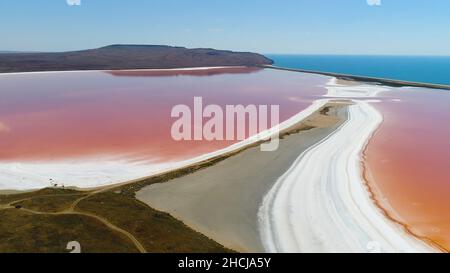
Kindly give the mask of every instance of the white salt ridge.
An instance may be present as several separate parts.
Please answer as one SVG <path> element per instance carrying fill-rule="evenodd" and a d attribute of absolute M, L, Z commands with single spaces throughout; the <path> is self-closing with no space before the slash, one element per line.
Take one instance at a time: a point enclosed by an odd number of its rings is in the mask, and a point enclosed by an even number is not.
<path fill-rule="evenodd" d="M 59 186 L 73 186 L 83 188 L 87 188 L 108 185 L 112 183 L 117 183 L 140 177 L 147 176 L 161 169 L 167 168 L 165 164 L 136 164 L 122 160 L 123 161 L 101 160 L 83 160 L 80 159 L 71 161 L 69 160 L 50 162 L 6 162 L 0 164 L 0 190 L 24 190 L 37 189 L 54 186 L 51 184 L 56 184 Z"/>
<path fill-rule="evenodd" d="M 264 247 L 269 252 L 430 252 L 436 250 L 409 234 L 400 226 L 388 220 L 370 198 L 369 193 L 364 184 L 361 167 L 361 154 L 367 142 L 383 120 L 382 115 L 365 100 L 353 100 L 354 105 L 349 106 L 349 118 L 343 125 L 325 139 L 311 147 L 300 156 L 283 176 L 279 178 L 274 186 L 265 197 L 259 212 L 260 230 Z M 377 86 L 365 85 L 345 87 L 337 85 L 334 79 L 330 83 L 328 97 L 349 97 L 372 98 L 381 92 L 388 90 Z"/>
<path fill-rule="evenodd" d="M 328 93 L 324 96 L 327 97 L 352 98 L 371 98 L 376 97 L 382 92 L 390 90 L 383 86 L 371 85 L 367 84 L 351 85 L 347 85 L 339 84 L 337 78 L 332 78 L 328 83 L 326 87 L 328 89 Z"/>
<path fill-rule="evenodd" d="M 73 73 L 79 73 L 100 72 L 109 72 L 113 71 L 128 72 L 163 72 L 168 71 L 168 72 L 172 71 L 176 72 L 177 71 L 196 71 L 222 69 L 244 68 L 247 66 L 218 66 L 212 67 L 197 67 L 177 68 L 155 69 L 131 69 L 109 70 L 75 70 L 53 71 L 40 71 L 22 72 L 0 73 L 0 76 L 23 75 L 46 74 L 50 74 Z"/>

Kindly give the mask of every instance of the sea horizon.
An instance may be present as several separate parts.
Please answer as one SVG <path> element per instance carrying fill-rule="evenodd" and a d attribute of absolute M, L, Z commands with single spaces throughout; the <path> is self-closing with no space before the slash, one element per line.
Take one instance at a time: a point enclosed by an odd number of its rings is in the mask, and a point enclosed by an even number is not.
<path fill-rule="evenodd" d="M 425 83 L 450 85 L 450 80 L 446 71 L 450 71 L 450 56 L 424 55 L 357 55 L 315 54 L 264 54 L 274 61 L 274 65 L 287 68 L 301 69 L 319 72 L 325 72 L 346 74 L 369 77 L 416 82 Z"/>

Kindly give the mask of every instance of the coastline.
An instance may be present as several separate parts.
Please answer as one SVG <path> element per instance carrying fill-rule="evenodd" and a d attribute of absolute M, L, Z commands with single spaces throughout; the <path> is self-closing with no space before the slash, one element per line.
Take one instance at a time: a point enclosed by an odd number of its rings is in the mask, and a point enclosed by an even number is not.
<path fill-rule="evenodd" d="M 155 69 L 149 68 L 151 69 L 125 69 L 113 70 L 109 69 L 93 70 L 73 70 L 51 71 L 41 71 L 19 72 L 0 72 L 0 76 L 5 75 L 24 75 L 43 74 L 47 74 L 56 73 L 54 74 L 63 73 L 72 73 L 95 72 L 108 72 L 113 71 L 136 72 L 144 72 L 149 71 L 149 72 L 153 71 L 157 72 L 158 71 L 178 71 L 201 70 L 207 70 L 220 69 L 243 68 L 247 66 L 214 66 L 206 67 L 197 67 L 175 68 Z"/>
<path fill-rule="evenodd" d="M 241 66 L 229 65 L 231 66 L 214 66 L 192 67 L 168 68 L 154 68 L 132 69 L 116 69 L 82 70 L 39 71 L 21 72 L 0 72 L 0 76 L 5 75 L 47 74 L 48 73 L 71 73 L 94 72 L 109 72 L 113 71 L 136 72 L 141 72 L 176 71 L 203 70 L 226 69 L 252 67 L 262 68 L 296 72 L 328 76 L 344 80 L 348 80 L 363 83 L 379 84 L 391 87 L 420 87 L 433 89 L 450 90 L 450 85 L 438 84 L 419 82 L 405 81 L 386 78 L 381 78 L 362 76 L 350 74 L 336 73 L 302 69 L 282 67 L 271 65 L 263 65 Z"/>
<path fill-rule="evenodd" d="M 393 79 L 381 78 L 362 76 L 347 74 L 328 72 L 301 69 L 280 67 L 272 65 L 261 65 L 258 67 L 280 70 L 296 72 L 315 74 L 334 77 L 338 79 L 350 80 L 363 83 L 381 84 L 386 86 L 393 87 L 420 87 L 434 89 L 450 90 L 450 85 L 416 82 L 397 80 Z"/>

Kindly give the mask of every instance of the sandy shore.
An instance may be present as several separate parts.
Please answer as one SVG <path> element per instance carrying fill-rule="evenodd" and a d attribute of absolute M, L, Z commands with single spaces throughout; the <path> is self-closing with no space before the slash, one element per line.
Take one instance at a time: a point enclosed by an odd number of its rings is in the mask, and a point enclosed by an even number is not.
<path fill-rule="evenodd" d="M 258 211 L 265 194 L 270 190 L 277 179 L 284 173 L 300 154 L 338 128 L 346 118 L 346 113 L 347 104 L 343 102 L 332 103 L 327 117 L 317 112 L 298 124 L 290 128 L 294 130 L 301 128 L 318 127 L 284 137 L 280 142 L 279 150 L 272 152 L 261 152 L 259 147 L 250 148 L 211 167 L 165 183 L 152 185 L 143 189 L 137 194 L 137 198 L 154 208 L 168 212 L 188 225 L 228 247 L 239 251 L 250 252 L 265 252 L 260 236 L 258 225 Z"/>
<path fill-rule="evenodd" d="M 129 72 L 135 72 L 140 71 L 138 72 L 153 71 L 187 71 L 191 70 L 193 71 L 204 70 L 227 69 L 239 68 L 243 68 L 246 66 L 216 66 L 212 67 L 198 67 L 178 68 L 156 69 L 132 69 L 110 70 L 78 70 L 56 71 L 42 71 L 20 72 L 14 72 L 0 73 L 0 76 L 21 75 L 45 74 L 52 73 L 75 73 L 98 72 L 120 71 Z"/>

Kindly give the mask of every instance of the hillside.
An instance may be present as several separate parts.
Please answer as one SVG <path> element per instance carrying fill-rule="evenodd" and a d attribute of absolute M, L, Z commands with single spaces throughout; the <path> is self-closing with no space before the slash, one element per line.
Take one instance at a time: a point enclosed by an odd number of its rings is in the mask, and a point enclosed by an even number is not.
<path fill-rule="evenodd" d="M 182 47 L 177 47 L 153 45 L 111 45 L 102 48 L 68 52 L 48 53 L 8 53 L 0 54 L 0 73 L 13 72 L 50 71 L 85 70 L 105 70 L 128 69 L 165 68 L 199 67 L 208 66 L 249 66 L 269 64 L 274 62 L 260 54 L 245 52 L 235 52 L 222 50 L 208 49 L 190 49 Z"/>

